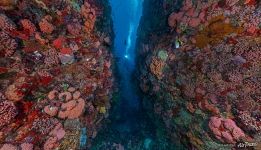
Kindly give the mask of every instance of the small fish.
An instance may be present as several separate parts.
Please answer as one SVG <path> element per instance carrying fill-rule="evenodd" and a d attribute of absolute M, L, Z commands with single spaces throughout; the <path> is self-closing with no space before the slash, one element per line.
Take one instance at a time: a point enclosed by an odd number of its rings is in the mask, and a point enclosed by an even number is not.
<path fill-rule="evenodd" d="M 178 39 L 176 39 L 175 44 L 175 48 L 179 48 L 181 45 L 181 41 Z"/>

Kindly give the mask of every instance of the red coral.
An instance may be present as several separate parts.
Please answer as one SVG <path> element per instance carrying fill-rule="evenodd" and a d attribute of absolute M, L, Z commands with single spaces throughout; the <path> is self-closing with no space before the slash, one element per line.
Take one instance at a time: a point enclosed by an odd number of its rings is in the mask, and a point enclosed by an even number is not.
<path fill-rule="evenodd" d="M 30 20 L 26 19 L 23 19 L 20 21 L 22 25 L 24 30 L 27 31 L 29 31 L 27 32 L 31 35 L 35 33 L 36 31 L 36 27 L 35 26 Z"/>
<path fill-rule="evenodd" d="M 65 42 L 65 38 L 61 36 L 59 37 L 52 42 L 54 43 L 52 43 L 55 48 L 57 49 L 61 49 L 63 45 Z"/>
<path fill-rule="evenodd" d="M 60 54 L 64 54 L 67 55 L 65 54 L 71 55 L 72 54 L 72 50 L 69 48 L 62 48 L 60 52 L 62 53 Z"/>

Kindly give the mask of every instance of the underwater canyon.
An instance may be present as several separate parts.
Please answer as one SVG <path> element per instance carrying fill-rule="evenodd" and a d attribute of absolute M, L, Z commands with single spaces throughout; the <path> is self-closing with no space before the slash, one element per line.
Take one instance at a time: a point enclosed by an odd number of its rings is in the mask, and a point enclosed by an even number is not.
<path fill-rule="evenodd" d="M 261 0 L 0 0 L 0 150 L 231 150 L 244 149 L 261 150 Z"/>

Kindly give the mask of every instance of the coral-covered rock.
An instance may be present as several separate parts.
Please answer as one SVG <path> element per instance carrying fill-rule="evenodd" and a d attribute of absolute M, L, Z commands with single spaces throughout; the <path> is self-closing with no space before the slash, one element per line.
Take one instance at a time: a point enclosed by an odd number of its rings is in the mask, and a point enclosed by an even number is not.
<path fill-rule="evenodd" d="M 260 125 L 260 79 L 259 75 L 261 62 L 260 57 L 260 21 L 261 14 L 259 10 L 260 6 L 255 4 L 248 6 L 237 0 L 205 1 L 201 0 L 197 1 L 188 0 L 182 1 L 180 8 L 178 2 L 164 0 L 162 8 L 159 4 L 145 0 L 145 3 L 150 6 L 145 13 L 141 22 L 140 28 L 142 32 L 139 37 L 139 41 L 137 48 L 140 58 L 138 59 L 140 76 L 140 86 L 146 94 L 143 103 L 161 117 L 164 121 L 170 137 L 175 137 L 172 141 L 178 141 L 188 149 L 221 149 L 228 143 L 235 143 L 241 141 L 255 140 L 259 139 Z M 160 62 L 162 59 L 157 59 L 157 54 L 163 49 L 167 50 L 169 56 L 174 55 L 175 58 Z M 179 115 L 179 112 L 185 112 L 185 110 L 191 113 Z M 209 122 L 209 130 L 205 126 L 205 122 Z M 163 12 L 156 15 L 150 12 Z M 209 132 L 214 138 L 205 134 Z M 154 76 L 159 76 L 163 78 L 154 78 Z M 149 25 L 150 29 L 145 31 Z M 228 150 L 233 147 L 228 146 Z"/>
<path fill-rule="evenodd" d="M 80 149 L 79 144 L 80 134 L 79 129 L 85 127 L 90 134 L 85 133 L 86 139 L 92 137 L 92 133 L 97 132 L 102 120 L 108 115 L 108 111 L 100 115 L 98 108 L 103 107 L 108 110 L 110 106 L 110 102 L 112 95 L 113 79 L 112 68 L 110 64 L 112 58 L 111 51 L 112 45 L 104 42 L 104 36 L 112 41 L 112 26 L 109 8 L 107 0 L 103 1 L 60 1 L 38 0 L 34 1 L 26 0 L 21 1 L 15 0 L 0 0 L 0 112 L 0 148 L 6 147 L 25 150 L 36 149 L 68 149 L 68 145 L 72 144 L 73 149 Z M 68 120 L 76 120 L 73 124 L 78 128 L 70 128 L 67 124 Z M 91 140 L 83 146 L 90 148 Z M 84 113 L 86 107 L 89 113 Z M 63 139 L 66 134 L 68 139 Z M 78 88 L 70 88 L 70 86 L 76 87 Z"/>

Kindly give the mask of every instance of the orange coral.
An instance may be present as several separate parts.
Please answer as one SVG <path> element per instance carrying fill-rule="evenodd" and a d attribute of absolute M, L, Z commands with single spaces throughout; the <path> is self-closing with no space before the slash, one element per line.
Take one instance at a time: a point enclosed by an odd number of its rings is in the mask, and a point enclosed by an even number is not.
<path fill-rule="evenodd" d="M 4 9 L 5 10 L 9 10 L 14 9 L 14 7 L 17 3 L 19 1 L 15 0 L 1 0 L 0 3 L 0 8 Z"/>
<path fill-rule="evenodd" d="M 53 19 L 52 18 L 51 16 L 47 16 L 45 17 L 41 20 L 39 24 L 40 28 L 41 31 L 45 33 L 51 34 L 53 32 L 54 28 L 54 26 L 49 22 Z"/>
<path fill-rule="evenodd" d="M 195 37 L 196 42 L 196 46 L 200 48 L 203 48 L 209 44 L 215 44 L 224 38 L 224 36 L 228 35 L 232 33 L 236 33 L 238 34 L 242 32 L 243 31 L 241 27 L 234 27 L 230 24 L 229 23 L 225 23 L 225 18 L 223 15 L 212 18 L 211 21 L 210 19 L 209 25 Z"/>
<path fill-rule="evenodd" d="M 152 58 L 152 61 L 150 65 L 150 70 L 152 73 L 153 74 L 159 79 L 161 79 L 163 75 L 162 72 L 163 68 L 165 65 L 164 61 L 161 60 L 156 58 Z"/>

